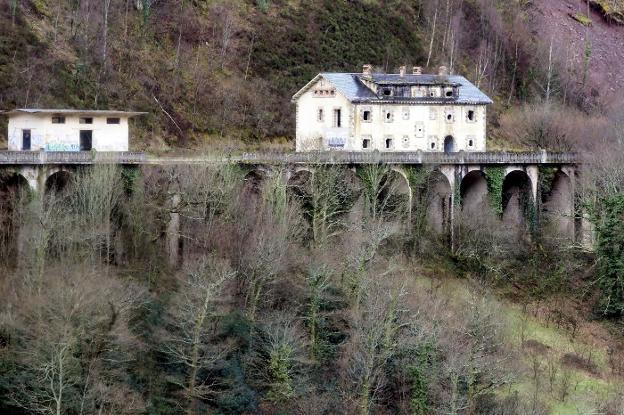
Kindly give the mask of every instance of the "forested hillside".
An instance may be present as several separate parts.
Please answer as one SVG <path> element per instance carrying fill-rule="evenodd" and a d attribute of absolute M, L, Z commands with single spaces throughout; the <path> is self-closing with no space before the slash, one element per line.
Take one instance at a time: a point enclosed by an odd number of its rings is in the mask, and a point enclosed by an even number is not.
<path fill-rule="evenodd" d="M 545 4 L 520 1 L 480 0 L 296 1 L 274 0 L 115 0 L 95 1 L 5 0 L 0 6 L 0 108 L 31 107 L 115 108 L 147 111 L 150 115 L 138 120 L 134 143 L 137 149 L 159 150 L 231 143 L 241 140 L 257 144 L 276 137 L 293 138 L 294 108 L 288 99 L 319 71 L 361 71 L 362 64 L 373 63 L 379 70 L 393 72 L 401 64 L 426 66 L 432 71 L 442 64 L 467 77 L 496 99 L 490 119 L 493 142 L 515 147 L 534 145 L 517 139 L 514 129 L 525 115 L 514 109 L 518 104 L 553 102 L 573 106 L 588 115 L 614 100 L 613 86 L 605 83 L 609 73 L 622 73 L 614 63 L 599 65 L 593 55 L 601 49 L 618 51 L 600 43 L 610 36 L 590 36 L 592 29 L 573 18 L 588 14 L 598 27 L 602 17 L 583 1 L 563 0 Z M 584 40 L 567 41 L 558 35 L 551 36 L 548 27 L 575 27 Z M 544 15 L 552 5 L 561 5 L 567 12 L 551 16 Z M 621 28 L 613 25 L 604 30 L 615 36 Z M 501 113 L 509 118 L 500 129 Z"/>
<path fill-rule="evenodd" d="M 0 107 L 56 107 L 132 109 L 149 112 L 133 125 L 133 149 L 154 152 L 238 151 L 244 148 L 291 151 L 295 116 L 289 97 L 319 71 L 360 71 L 363 64 L 373 63 L 378 71 L 393 71 L 400 65 L 444 66 L 469 78 L 495 100 L 488 113 L 488 149 L 578 151 L 579 165 L 535 167 L 536 183 L 523 171 L 488 165 L 463 177 L 459 169 L 449 179 L 434 166 L 328 165 L 254 167 L 234 164 L 139 166 L 95 165 L 59 169 L 33 191 L 24 171 L 9 166 L 0 171 L 0 415 L 197 415 L 201 414 L 404 415 L 621 415 L 624 411 L 624 125 L 621 1 L 551 0 L 1 0 L 0 5 Z"/>

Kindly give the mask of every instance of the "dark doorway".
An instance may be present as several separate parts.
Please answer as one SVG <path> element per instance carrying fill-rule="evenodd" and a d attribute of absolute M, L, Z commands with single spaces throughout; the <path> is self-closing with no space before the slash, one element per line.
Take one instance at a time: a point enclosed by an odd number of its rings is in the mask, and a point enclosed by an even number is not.
<path fill-rule="evenodd" d="M 444 141 L 444 152 L 446 153 L 450 153 L 455 152 L 454 139 L 452 136 L 447 136 Z"/>
<path fill-rule="evenodd" d="M 80 151 L 91 151 L 92 149 L 92 130 L 81 130 L 80 133 Z"/>
<path fill-rule="evenodd" d="M 22 141 L 22 150 L 31 150 L 31 130 L 27 129 L 28 130 L 23 130 Z"/>

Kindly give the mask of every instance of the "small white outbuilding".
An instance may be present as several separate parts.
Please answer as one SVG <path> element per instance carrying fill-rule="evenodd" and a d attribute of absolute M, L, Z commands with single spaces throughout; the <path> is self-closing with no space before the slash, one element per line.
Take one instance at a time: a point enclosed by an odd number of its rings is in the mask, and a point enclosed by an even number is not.
<path fill-rule="evenodd" d="M 16 151 L 129 151 L 129 119 L 146 113 L 138 112 L 103 110 L 45 109 L 16 109 L 4 112 L 8 119 L 8 150 Z"/>

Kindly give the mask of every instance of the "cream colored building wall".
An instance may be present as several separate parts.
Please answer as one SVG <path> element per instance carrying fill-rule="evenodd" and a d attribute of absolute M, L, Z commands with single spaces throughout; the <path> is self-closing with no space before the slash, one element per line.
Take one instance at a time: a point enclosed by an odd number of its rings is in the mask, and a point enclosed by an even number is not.
<path fill-rule="evenodd" d="M 345 139 L 345 147 L 341 150 L 354 150 L 349 146 L 355 143 L 351 135 L 354 119 L 354 107 L 346 97 L 336 90 L 334 96 L 314 96 L 314 90 L 318 88 L 332 88 L 330 83 L 321 79 L 298 99 L 296 105 L 296 151 L 305 151 L 326 150 L 330 149 L 329 140 Z M 341 109 L 341 128 L 335 127 L 333 113 L 334 109 Z M 323 109 L 323 119 L 319 121 L 318 116 L 319 109 Z"/>
<path fill-rule="evenodd" d="M 355 142 L 349 146 L 355 150 L 363 150 L 362 145 L 363 139 L 367 138 L 371 140 L 371 146 L 366 150 L 393 151 L 414 151 L 418 150 L 439 152 L 444 150 L 444 140 L 448 135 L 454 138 L 454 151 L 486 151 L 486 109 L 485 105 L 471 106 L 449 105 L 414 105 L 382 104 L 366 105 L 362 104 L 356 106 L 356 111 L 354 137 Z M 364 121 L 363 116 L 364 111 L 371 111 L 372 118 L 368 121 Z M 388 138 L 392 138 L 392 148 L 386 150 L 385 143 Z M 474 111 L 474 121 L 468 121 L 468 110 Z M 385 117 L 389 112 L 390 118 Z M 446 118 L 450 115 L 451 119 Z"/>
<path fill-rule="evenodd" d="M 8 124 L 8 150 L 22 150 L 22 132 L 26 129 L 31 130 L 31 150 L 62 151 L 79 151 L 80 141 L 80 130 L 93 130 L 92 147 L 98 151 L 128 151 L 129 145 L 128 139 L 129 135 L 128 117 L 110 116 L 112 118 L 120 118 L 120 124 L 106 124 L 107 116 L 87 116 L 93 118 L 93 124 L 79 124 L 80 115 L 65 115 L 65 124 L 52 124 L 52 114 L 30 114 L 25 113 L 11 115 Z"/>

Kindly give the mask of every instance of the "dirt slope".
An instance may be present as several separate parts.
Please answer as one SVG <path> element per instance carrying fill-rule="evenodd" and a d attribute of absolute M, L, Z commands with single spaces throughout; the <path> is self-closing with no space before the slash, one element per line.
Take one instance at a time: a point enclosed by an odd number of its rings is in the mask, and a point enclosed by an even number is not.
<path fill-rule="evenodd" d="M 585 56 L 589 54 L 589 60 L 587 78 L 587 86 L 594 89 L 593 94 L 597 92 L 604 97 L 611 97 L 618 93 L 624 85 L 624 26 L 609 23 L 599 14 L 593 10 L 588 11 L 591 25 L 586 26 L 571 17 L 578 14 L 587 15 L 587 4 L 582 0 L 546 0 L 533 2 L 535 9 L 532 15 L 533 30 L 546 42 L 554 38 L 554 53 L 567 64 L 568 68 L 579 74 L 583 71 Z"/>

